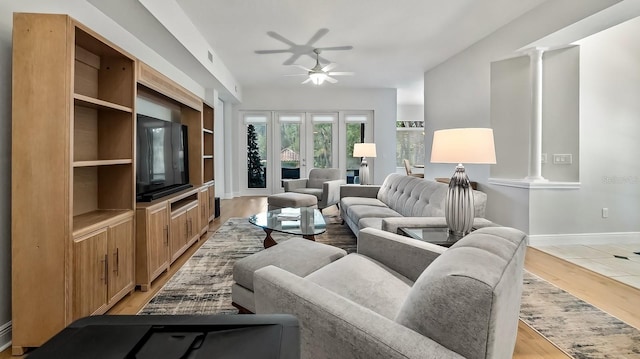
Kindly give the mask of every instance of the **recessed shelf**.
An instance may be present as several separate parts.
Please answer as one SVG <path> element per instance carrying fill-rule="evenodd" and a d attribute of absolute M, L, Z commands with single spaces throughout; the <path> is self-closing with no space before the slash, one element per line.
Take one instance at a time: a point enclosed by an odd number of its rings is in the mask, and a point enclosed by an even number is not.
<path fill-rule="evenodd" d="M 76 93 L 74 96 L 74 104 L 87 107 L 99 109 L 117 110 L 129 113 L 133 112 L 132 108 L 120 105 L 106 101 Z"/>
<path fill-rule="evenodd" d="M 104 160 L 82 161 L 75 161 L 73 164 L 74 167 L 86 167 L 101 166 L 118 165 L 127 164 L 131 164 L 134 162 L 130 159 L 115 159 L 113 160 Z"/>

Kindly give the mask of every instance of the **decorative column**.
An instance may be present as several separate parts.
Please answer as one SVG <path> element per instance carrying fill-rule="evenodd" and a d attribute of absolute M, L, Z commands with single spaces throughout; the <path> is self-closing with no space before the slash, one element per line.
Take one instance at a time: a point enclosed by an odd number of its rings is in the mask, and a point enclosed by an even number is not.
<path fill-rule="evenodd" d="M 540 48 L 534 48 L 529 53 L 531 65 L 530 70 L 532 93 L 532 113 L 530 127 L 530 156 L 529 171 L 528 175 L 525 179 L 532 182 L 548 181 L 541 176 L 542 142 L 542 96 L 543 74 L 543 62 L 542 60 L 544 49 Z"/>

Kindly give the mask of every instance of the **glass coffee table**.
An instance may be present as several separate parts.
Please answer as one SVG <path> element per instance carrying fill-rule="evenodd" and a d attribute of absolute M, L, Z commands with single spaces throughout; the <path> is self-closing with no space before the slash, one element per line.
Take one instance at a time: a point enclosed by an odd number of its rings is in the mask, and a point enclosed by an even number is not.
<path fill-rule="evenodd" d="M 456 243 L 456 242 L 463 237 L 452 235 L 446 227 L 421 227 L 417 228 L 401 227 L 399 229 L 403 235 L 426 242 L 438 245 L 445 247 L 449 247 Z"/>
<path fill-rule="evenodd" d="M 315 241 L 315 235 L 323 234 L 326 230 L 326 223 L 322 214 L 318 209 L 306 207 L 300 208 L 283 208 L 260 213 L 250 216 L 248 221 L 252 224 L 262 228 L 265 232 L 266 236 L 263 242 L 264 248 L 267 248 L 277 244 L 270 234 L 274 231 L 295 235 L 301 235 L 303 238 Z"/>

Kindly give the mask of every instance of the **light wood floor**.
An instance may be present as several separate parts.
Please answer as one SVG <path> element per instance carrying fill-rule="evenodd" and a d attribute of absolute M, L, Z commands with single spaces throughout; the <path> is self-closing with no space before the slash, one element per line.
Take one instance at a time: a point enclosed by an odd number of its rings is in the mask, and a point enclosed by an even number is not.
<path fill-rule="evenodd" d="M 633 307 L 640 297 L 640 292 L 636 289 L 605 277 L 533 248 L 528 248 L 525 266 L 528 270 L 584 300 L 615 316 L 633 326 L 640 329 L 640 313 Z M 516 346 L 513 358 L 524 359 L 543 358 L 547 359 L 564 358 L 570 358 L 539 334 L 520 321 L 518 331 Z M 205 240 L 201 240 L 193 246 L 172 265 L 171 269 L 156 279 L 148 292 L 137 291 L 125 298 L 108 312 L 108 314 L 136 314 L 189 258 Z M 221 216 L 210 224 L 209 231 L 215 231 L 231 217 L 245 217 L 266 209 L 266 197 L 240 197 L 221 201 Z M 11 356 L 11 349 L 0 352 L 0 359 L 17 358 Z"/>

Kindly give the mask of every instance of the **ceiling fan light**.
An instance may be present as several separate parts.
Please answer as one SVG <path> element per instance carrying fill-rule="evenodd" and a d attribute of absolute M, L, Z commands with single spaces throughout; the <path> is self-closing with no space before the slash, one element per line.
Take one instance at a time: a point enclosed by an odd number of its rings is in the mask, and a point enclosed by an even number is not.
<path fill-rule="evenodd" d="M 327 75 L 323 73 L 313 73 L 309 75 L 309 77 L 313 83 L 313 84 L 317 85 L 321 85 L 325 80 L 327 77 Z"/>

